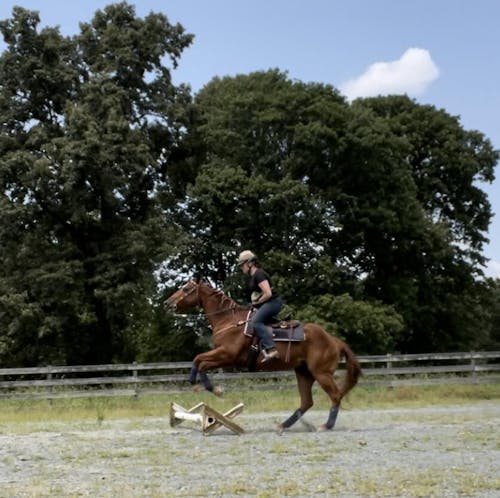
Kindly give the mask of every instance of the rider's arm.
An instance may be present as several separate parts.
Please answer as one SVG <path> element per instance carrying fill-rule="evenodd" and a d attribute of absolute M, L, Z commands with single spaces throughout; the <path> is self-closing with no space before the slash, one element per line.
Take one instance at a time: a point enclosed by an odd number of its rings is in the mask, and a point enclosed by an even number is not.
<path fill-rule="evenodd" d="M 262 295 L 259 299 L 255 304 L 261 304 L 269 300 L 272 296 L 272 291 L 269 282 L 270 281 L 266 279 L 259 283 L 259 287 L 262 291 Z"/>

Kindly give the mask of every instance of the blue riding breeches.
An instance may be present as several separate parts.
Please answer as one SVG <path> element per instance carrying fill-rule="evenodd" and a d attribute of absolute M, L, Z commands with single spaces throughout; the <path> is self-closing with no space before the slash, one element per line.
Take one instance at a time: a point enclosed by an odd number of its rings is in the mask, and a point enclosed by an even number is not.
<path fill-rule="evenodd" d="M 272 321 L 272 318 L 276 316 L 281 310 L 284 305 L 280 297 L 275 297 L 270 300 L 262 304 L 257 310 L 252 319 L 252 324 L 257 337 L 259 338 L 264 349 L 274 348 L 275 346 L 274 342 L 266 325 Z"/>

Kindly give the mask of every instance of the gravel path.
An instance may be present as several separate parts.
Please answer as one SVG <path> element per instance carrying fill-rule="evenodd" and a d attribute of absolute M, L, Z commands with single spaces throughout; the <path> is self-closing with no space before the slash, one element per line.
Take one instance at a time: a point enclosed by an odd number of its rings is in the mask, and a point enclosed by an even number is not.
<path fill-rule="evenodd" d="M 274 425 L 290 414 L 278 413 L 253 415 L 241 414 L 234 420 L 247 430 L 242 436 L 234 435 L 224 428 L 209 436 L 203 436 L 193 422 L 185 422 L 174 428 L 169 427 L 168 417 L 82 423 L 0 424 L 0 497 L 157 497 L 200 496 L 231 497 L 238 496 L 275 497 L 283 496 L 306 497 L 486 497 L 500 497 L 500 402 L 481 402 L 466 406 L 427 407 L 418 409 L 362 410 L 341 411 L 335 431 L 325 433 L 310 432 L 300 422 L 280 437 L 274 431 Z M 320 426 L 327 414 L 313 411 L 305 417 L 310 422 Z"/>

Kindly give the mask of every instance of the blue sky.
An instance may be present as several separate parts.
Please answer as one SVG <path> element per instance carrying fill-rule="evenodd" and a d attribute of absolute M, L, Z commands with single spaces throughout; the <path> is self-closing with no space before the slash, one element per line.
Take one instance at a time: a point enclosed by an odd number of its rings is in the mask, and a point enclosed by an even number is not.
<path fill-rule="evenodd" d="M 306 82 L 331 83 L 349 97 L 391 93 L 406 93 L 420 103 L 433 105 L 459 117 L 464 128 L 480 130 L 489 138 L 496 149 L 500 149 L 500 58 L 497 51 L 500 46 L 500 0 L 477 0 L 473 2 L 460 2 L 453 0 L 254 0 L 141 0 L 135 3 L 137 14 L 142 17 L 152 11 L 166 13 L 171 23 L 181 23 L 187 31 L 195 35 L 194 43 L 182 56 L 179 67 L 174 73 L 174 81 L 190 84 L 195 92 L 215 76 L 234 75 L 275 68 L 288 72 L 290 77 Z M 59 26 L 62 33 L 69 35 L 79 32 L 79 22 L 89 22 L 95 11 L 113 2 L 101 0 L 0 0 L 0 19 L 10 18 L 14 4 L 40 12 L 41 25 Z M 481 186 L 487 192 L 495 214 L 488 235 L 490 242 L 483 251 L 490 260 L 486 274 L 500 278 L 500 170 L 497 179 L 492 185 Z"/>

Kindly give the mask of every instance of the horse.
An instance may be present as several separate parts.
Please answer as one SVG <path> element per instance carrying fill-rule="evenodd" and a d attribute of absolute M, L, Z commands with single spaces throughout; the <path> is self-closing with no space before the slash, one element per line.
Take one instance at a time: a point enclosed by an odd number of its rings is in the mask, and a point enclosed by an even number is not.
<path fill-rule="evenodd" d="M 317 431 L 332 430 L 335 424 L 342 398 L 356 385 L 361 374 L 361 367 L 355 355 L 345 342 L 330 334 L 318 324 L 304 323 L 304 337 L 303 341 L 285 342 L 275 342 L 281 357 L 271 362 L 256 361 L 254 368 L 258 371 L 294 370 L 300 397 L 300 407 L 289 417 L 277 426 L 276 431 L 280 434 L 298 421 L 313 405 L 312 386 L 316 380 L 331 400 L 331 405 L 326 423 L 320 426 Z M 165 301 L 165 305 L 173 311 L 181 313 L 197 307 L 203 308 L 212 332 L 213 349 L 198 355 L 194 358 L 189 380 L 195 390 L 200 388 L 197 378 L 201 381 L 205 389 L 218 396 L 222 395 L 222 389 L 213 386 L 206 372 L 211 369 L 230 367 L 236 368 L 246 367 L 253 339 L 245 333 L 249 319 L 249 308 L 239 304 L 218 289 L 201 279 L 190 279 L 176 291 Z M 346 360 L 346 375 L 341 388 L 334 380 L 334 374 L 343 355 Z"/>

